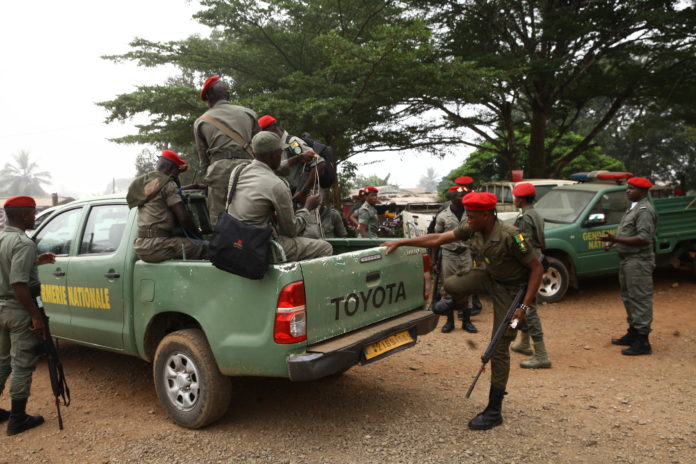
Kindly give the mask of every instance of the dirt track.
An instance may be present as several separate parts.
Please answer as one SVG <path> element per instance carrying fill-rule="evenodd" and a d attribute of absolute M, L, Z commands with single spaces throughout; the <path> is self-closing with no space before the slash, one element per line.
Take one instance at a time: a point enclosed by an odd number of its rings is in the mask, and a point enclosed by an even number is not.
<path fill-rule="evenodd" d="M 584 292 L 571 291 L 563 302 L 540 307 L 553 369 L 534 371 L 520 369 L 516 363 L 524 357 L 513 353 L 513 366 L 504 407 L 505 425 L 488 432 L 469 432 L 465 423 L 486 404 L 489 374 L 484 374 L 470 401 L 463 397 L 490 334 L 490 306 L 486 301 L 482 315 L 473 318 L 481 333 L 471 336 L 458 329 L 447 336 L 438 330 L 420 340 L 417 346 L 371 365 L 353 368 L 342 376 L 302 385 L 279 379 L 247 378 L 235 380 L 233 406 L 221 421 L 203 430 L 191 431 L 174 426 L 157 403 L 149 365 L 137 359 L 71 345 L 63 347 L 62 353 L 75 404 L 64 410 L 66 430 L 58 431 L 43 363 L 35 376 L 30 411 L 47 417 L 46 425 L 15 437 L 0 436 L 0 463 L 186 463 L 209 462 L 299 463 L 438 463 L 442 462 L 545 463 L 696 463 L 696 285 L 686 272 L 657 271 L 652 356 L 624 357 L 608 340 L 625 330 L 625 317 L 615 277 L 582 282 Z M 0 407 L 9 408 L 9 398 L 2 397 Z"/>

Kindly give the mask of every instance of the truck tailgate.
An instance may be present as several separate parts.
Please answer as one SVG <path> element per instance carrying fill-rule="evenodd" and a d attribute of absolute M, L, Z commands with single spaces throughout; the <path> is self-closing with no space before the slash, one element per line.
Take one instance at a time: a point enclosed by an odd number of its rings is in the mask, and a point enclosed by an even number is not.
<path fill-rule="evenodd" d="M 422 249 L 403 246 L 388 256 L 384 256 L 384 248 L 374 248 L 346 253 L 326 258 L 301 262 L 306 298 L 307 324 L 307 344 L 314 344 L 352 331 L 423 306 L 425 303 L 423 294 L 424 284 Z"/>

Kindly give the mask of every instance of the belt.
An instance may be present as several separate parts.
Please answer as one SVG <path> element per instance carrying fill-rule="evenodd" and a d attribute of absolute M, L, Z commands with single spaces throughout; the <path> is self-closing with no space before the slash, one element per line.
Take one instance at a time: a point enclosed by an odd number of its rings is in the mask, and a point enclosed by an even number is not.
<path fill-rule="evenodd" d="M 210 162 L 211 164 L 217 161 L 224 159 L 236 159 L 247 160 L 251 159 L 247 153 L 242 150 L 236 150 L 234 151 L 223 151 L 217 152 L 210 156 Z"/>
<path fill-rule="evenodd" d="M 148 229 L 142 228 L 138 228 L 137 238 L 157 238 L 159 237 L 164 238 L 168 238 L 172 236 L 172 232 L 161 229 L 154 228 Z"/>

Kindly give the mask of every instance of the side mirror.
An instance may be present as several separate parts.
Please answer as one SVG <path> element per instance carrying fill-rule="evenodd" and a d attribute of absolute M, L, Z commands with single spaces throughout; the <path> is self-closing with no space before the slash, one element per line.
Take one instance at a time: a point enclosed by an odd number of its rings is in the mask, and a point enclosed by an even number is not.
<path fill-rule="evenodd" d="M 606 219 L 605 214 L 601 213 L 594 213 L 596 214 L 592 214 L 581 224 L 585 227 L 589 227 L 606 224 Z"/>

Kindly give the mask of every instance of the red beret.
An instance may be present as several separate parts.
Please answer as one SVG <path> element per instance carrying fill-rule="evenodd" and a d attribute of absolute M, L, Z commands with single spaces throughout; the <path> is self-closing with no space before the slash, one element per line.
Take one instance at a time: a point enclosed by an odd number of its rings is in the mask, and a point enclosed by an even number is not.
<path fill-rule="evenodd" d="M 164 150 L 161 155 L 163 157 L 173 162 L 178 166 L 180 167 L 180 169 L 187 165 L 187 163 L 182 159 L 174 152 L 170 150 Z"/>
<path fill-rule="evenodd" d="M 628 180 L 628 184 L 632 185 L 636 187 L 645 189 L 649 189 L 653 187 L 653 185 L 647 178 L 639 177 L 633 177 Z"/>
<path fill-rule="evenodd" d="M 536 193 L 534 185 L 530 183 L 519 183 L 513 188 L 512 192 L 514 196 L 519 197 L 523 197 L 534 196 Z"/>
<path fill-rule="evenodd" d="M 495 194 L 488 192 L 479 192 L 477 193 L 472 193 L 465 196 L 462 201 L 465 209 L 473 211 L 488 211 L 496 209 L 497 197 Z"/>
<path fill-rule="evenodd" d="M 472 177 L 466 176 L 460 176 L 455 179 L 455 184 L 460 185 L 469 185 L 473 184 L 474 181 Z"/>
<path fill-rule="evenodd" d="M 364 189 L 366 193 L 378 193 L 378 189 L 372 186 L 368 186 Z"/>
<path fill-rule="evenodd" d="M 359 195 L 364 195 L 365 191 L 364 189 L 359 189 L 358 194 Z"/>
<path fill-rule="evenodd" d="M 219 76 L 213 75 L 206 80 L 200 94 L 200 99 L 203 101 L 207 101 L 207 97 L 206 95 L 207 91 L 211 88 L 214 83 L 220 80 Z"/>
<path fill-rule="evenodd" d="M 5 201 L 4 208 L 11 207 L 36 207 L 36 202 L 32 197 L 26 196 L 17 196 L 9 198 Z"/>
<path fill-rule="evenodd" d="M 259 126 L 263 129 L 267 128 L 270 125 L 277 122 L 276 118 L 272 116 L 268 115 L 265 115 L 258 119 Z"/>
<path fill-rule="evenodd" d="M 470 191 L 467 187 L 459 185 L 454 185 L 456 186 L 452 186 L 448 189 L 448 193 L 457 192 L 468 192 Z"/>

